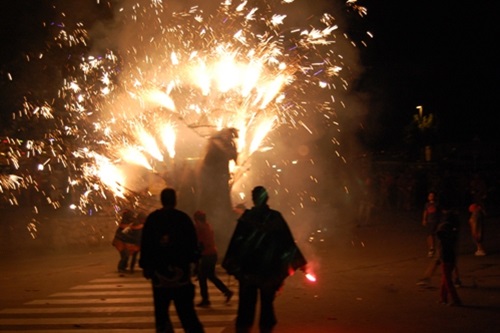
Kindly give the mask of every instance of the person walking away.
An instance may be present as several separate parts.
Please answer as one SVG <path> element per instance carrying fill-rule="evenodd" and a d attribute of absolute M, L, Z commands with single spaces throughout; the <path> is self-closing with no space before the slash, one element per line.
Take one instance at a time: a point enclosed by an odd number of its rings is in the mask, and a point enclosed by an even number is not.
<path fill-rule="evenodd" d="M 217 249 L 215 243 L 214 232 L 212 227 L 207 220 L 205 212 L 199 210 L 194 213 L 194 221 L 201 253 L 201 258 L 198 265 L 198 279 L 202 301 L 196 305 L 202 307 L 207 307 L 211 305 L 208 291 L 207 280 L 211 281 L 224 295 L 226 303 L 228 303 L 234 294 L 217 276 L 215 270 L 218 257 Z"/>
<path fill-rule="evenodd" d="M 271 333 L 277 322 L 274 307 L 274 301 L 277 293 L 288 276 L 298 269 L 305 270 L 307 262 L 296 244 L 288 225 L 280 212 L 272 209 L 268 206 L 268 192 L 263 186 L 257 186 L 252 191 L 252 200 L 254 205 L 251 209 L 247 209 L 238 220 L 237 225 L 231 238 L 222 266 L 231 275 L 235 276 L 239 283 L 239 299 L 236 322 L 236 333 L 248 333 L 253 325 L 256 311 L 257 299 L 260 295 L 260 314 L 259 323 L 260 333 Z"/>
<path fill-rule="evenodd" d="M 169 314 L 170 301 L 174 303 L 178 317 L 185 332 L 194 333 L 204 333 L 204 329 L 198 317 L 194 307 L 195 287 L 191 280 L 192 268 L 200 258 L 195 227 L 190 217 L 186 213 L 175 208 L 177 203 L 176 191 L 171 188 L 166 188 L 159 194 L 163 208 L 154 211 L 148 215 L 144 224 L 141 241 L 141 254 L 138 265 L 143 269 L 143 274 L 146 279 L 151 280 L 152 286 L 156 333 L 175 333 Z"/>
<path fill-rule="evenodd" d="M 130 243 L 131 239 L 129 234 L 131 226 L 134 220 L 134 215 L 131 210 L 125 209 L 122 214 L 120 223 L 117 228 L 113 239 L 112 244 L 117 250 L 120 256 L 117 267 L 119 273 L 126 273 L 129 259 L 129 250 L 127 247 L 127 243 Z"/>
<path fill-rule="evenodd" d="M 427 256 L 431 258 L 435 255 L 435 235 L 436 229 L 440 219 L 440 209 L 437 200 L 436 193 L 432 191 L 428 193 L 427 201 L 424 206 L 422 217 L 422 225 L 427 229 L 427 235 L 426 239 L 428 248 Z"/>
<path fill-rule="evenodd" d="M 452 280 L 452 273 L 456 266 L 457 246 L 458 235 L 457 235 L 459 223 L 458 216 L 447 206 L 443 205 L 443 217 L 442 222 L 437 226 L 436 236 L 438 240 L 442 274 L 440 290 L 440 303 L 452 306 L 461 306 L 462 302 L 456 290 Z M 451 302 L 447 303 L 450 296 Z"/>
<path fill-rule="evenodd" d="M 468 209 L 470 214 L 469 220 L 468 220 L 470 227 L 472 237 L 475 244 L 476 248 L 475 256 L 485 256 L 486 254 L 483 245 L 483 225 L 486 214 L 484 207 L 480 200 L 477 200 L 471 204 Z"/>

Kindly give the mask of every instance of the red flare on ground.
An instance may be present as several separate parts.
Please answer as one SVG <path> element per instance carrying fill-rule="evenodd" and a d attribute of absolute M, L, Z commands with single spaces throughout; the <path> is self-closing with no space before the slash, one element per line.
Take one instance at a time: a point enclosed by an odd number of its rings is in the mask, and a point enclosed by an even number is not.
<path fill-rule="evenodd" d="M 306 273 L 305 276 L 310 282 L 316 282 L 317 278 L 316 280 L 316 276 L 315 276 L 311 273 Z"/>

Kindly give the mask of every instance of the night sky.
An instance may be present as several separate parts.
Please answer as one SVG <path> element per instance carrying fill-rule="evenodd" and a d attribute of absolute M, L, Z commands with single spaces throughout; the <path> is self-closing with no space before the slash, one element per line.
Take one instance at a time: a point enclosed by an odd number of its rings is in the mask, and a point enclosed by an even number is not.
<path fill-rule="evenodd" d="M 498 12 L 498 2 L 489 1 L 478 3 L 450 1 L 407 1 L 385 0 L 383 1 L 366 1 L 369 12 L 366 24 L 375 36 L 370 46 L 363 54 L 365 69 L 358 88 L 369 93 L 369 110 L 366 125 L 374 138 L 387 145 L 395 138 L 401 137 L 399 133 L 417 111 L 415 106 L 422 105 L 424 113 L 431 113 L 435 115 L 441 140 L 452 142 L 469 142 L 475 138 L 486 144 L 490 142 L 500 142 L 496 133 L 499 89 L 497 81 L 499 77 L 498 53 L 495 49 L 498 42 L 498 31 L 494 19 Z"/>
<path fill-rule="evenodd" d="M 368 8 L 368 15 L 361 19 L 355 19 L 351 33 L 360 35 L 369 30 L 375 37 L 368 40 L 368 48 L 363 47 L 360 55 L 362 74 L 352 86 L 354 95 L 365 105 L 365 118 L 360 120 L 362 140 L 374 149 L 390 148 L 400 142 L 405 128 L 411 121 L 418 105 L 423 105 L 424 114 L 432 113 L 437 117 L 440 140 L 452 142 L 469 142 L 476 138 L 485 143 L 499 141 L 496 132 L 499 90 L 497 81 L 500 77 L 498 62 L 499 52 L 495 50 L 499 38 L 494 18 L 498 17 L 498 5 L 496 1 L 470 2 L 415 0 L 402 1 L 390 0 L 357 1 Z M 24 85 L 16 79 L 25 80 L 31 76 L 23 75 L 25 62 L 19 58 L 28 50 L 43 49 L 45 35 L 39 23 L 51 13 L 45 9 L 50 1 L 17 0 L 4 3 L 0 12 L 1 41 L 3 46 L 0 56 L 0 93 L 3 101 L 2 112 L 2 123 L 6 122 L 25 92 L 20 88 Z M 16 81 L 8 81 L 7 73 L 15 74 Z M 85 10 L 91 10 L 96 5 L 87 5 Z"/>

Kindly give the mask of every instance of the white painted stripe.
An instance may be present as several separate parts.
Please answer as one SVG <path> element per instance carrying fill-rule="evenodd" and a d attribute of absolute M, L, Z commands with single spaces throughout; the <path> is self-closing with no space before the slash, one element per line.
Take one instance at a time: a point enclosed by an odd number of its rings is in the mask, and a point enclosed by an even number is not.
<path fill-rule="evenodd" d="M 137 312 L 153 312 L 154 310 L 153 304 L 152 306 L 128 306 L 106 307 L 77 307 L 73 308 L 69 307 L 63 307 L 65 308 L 58 307 L 46 308 L 48 307 L 38 308 L 13 308 L 0 310 L 1 315 L 2 314 L 52 314 L 59 313 L 63 314 L 70 313 L 114 313 Z M 175 313 L 175 309 L 171 309 L 170 312 Z"/>
<path fill-rule="evenodd" d="M 0 310 L 0 314 L 50 314 L 85 313 L 89 314 L 94 313 L 114 313 L 137 312 L 153 312 L 154 310 L 153 304 L 152 306 L 135 306 L 103 307 L 99 306 L 95 307 L 54 307 L 32 308 L 9 308 Z M 229 305 L 224 304 L 218 305 L 214 304 L 209 308 L 196 308 L 198 313 L 220 310 L 229 310 L 237 312 L 237 304 L 233 304 Z M 175 315 L 176 311 L 174 306 L 171 306 L 169 312 Z"/>
<path fill-rule="evenodd" d="M 70 288 L 71 290 L 80 289 L 134 289 L 151 289 L 151 284 L 149 283 L 118 283 L 116 284 L 94 284 L 78 285 L 74 287 Z"/>
<path fill-rule="evenodd" d="M 121 277 L 116 277 L 118 278 L 99 278 L 88 281 L 91 283 L 110 283 L 129 282 L 143 282 L 150 283 L 149 281 L 144 278 Z"/>
<path fill-rule="evenodd" d="M 88 317 L 66 318 L 18 318 L 14 319 L 6 318 L 0 318 L 0 325 L 14 325 L 18 326 L 43 325 L 73 325 L 80 324 L 84 326 L 92 324 L 119 324 L 142 323 L 150 323 L 154 322 L 154 316 L 140 317 L 128 317 Z M 202 323 L 213 322 L 230 322 L 235 319 L 235 315 L 197 315 Z M 173 324 L 180 324 L 180 322 L 176 316 L 172 316 L 171 320 Z"/>
<path fill-rule="evenodd" d="M 136 304 L 141 303 L 145 303 L 152 304 L 152 297 L 142 298 L 136 297 L 138 298 L 111 298 L 89 299 L 40 299 L 31 301 L 24 304 L 30 305 L 34 305 L 67 304 L 103 304 L 126 303 L 132 303 Z"/>
<path fill-rule="evenodd" d="M 78 328 L 79 329 L 74 329 L 66 330 L 68 329 L 61 330 L 57 329 L 45 330 L 23 330 L 22 333 L 76 333 L 74 332 L 83 333 L 151 333 L 153 329 L 89 329 L 91 330 Z M 225 327 L 204 327 L 205 333 L 221 333 L 224 331 Z M 2 333 L 19 333 L 19 330 L 2 330 Z M 174 332 L 177 333 L 184 333 L 184 329 L 175 329 Z"/>
<path fill-rule="evenodd" d="M 99 288 L 94 288 L 98 290 L 90 291 L 82 291 L 60 292 L 52 294 L 51 297 L 81 296 L 90 295 L 120 295 L 124 294 L 139 295 L 152 295 L 152 291 L 151 288 L 143 289 L 145 288 L 137 288 L 137 290 L 133 290 L 126 288 L 115 288 L 115 285 L 109 288 L 113 290 L 101 291 L 106 288 L 104 288 L 99 285 Z M 224 296 L 215 286 L 209 285 L 208 288 L 209 294 L 214 297 Z M 73 290 L 84 290 L 95 289 L 84 286 L 76 286 L 70 289 Z M 196 286 L 198 292 L 200 287 Z"/>
<path fill-rule="evenodd" d="M 77 297 L 98 296 L 105 296 L 134 295 L 148 295 L 152 297 L 152 292 L 149 290 L 125 290 L 121 291 L 94 291 L 72 292 L 60 292 L 52 294 L 50 297 Z"/>

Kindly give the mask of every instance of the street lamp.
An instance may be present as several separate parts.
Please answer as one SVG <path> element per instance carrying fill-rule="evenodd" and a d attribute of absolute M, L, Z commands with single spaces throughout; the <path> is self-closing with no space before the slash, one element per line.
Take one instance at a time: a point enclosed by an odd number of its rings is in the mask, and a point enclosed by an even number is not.
<path fill-rule="evenodd" d="M 422 118 L 423 112 L 423 106 L 420 105 L 415 108 L 418 110 L 419 110 L 419 118 Z"/>

